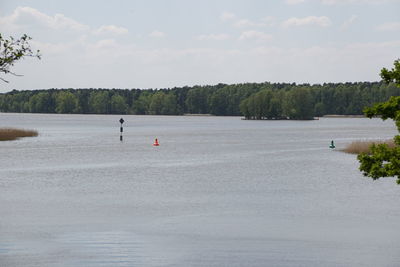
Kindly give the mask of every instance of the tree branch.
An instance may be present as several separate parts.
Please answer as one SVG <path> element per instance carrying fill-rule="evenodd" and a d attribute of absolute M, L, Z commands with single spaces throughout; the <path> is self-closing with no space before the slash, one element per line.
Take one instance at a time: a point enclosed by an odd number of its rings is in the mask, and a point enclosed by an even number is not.
<path fill-rule="evenodd" d="M 41 59 L 40 51 L 33 52 L 30 46 L 29 42 L 32 38 L 25 34 L 18 39 L 14 39 L 13 37 L 9 37 L 9 39 L 4 39 L 0 32 L 0 72 L 7 74 L 11 74 L 14 76 L 20 77 L 23 76 L 10 71 L 10 69 L 14 64 L 17 61 L 26 57 L 36 57 L 39 59 Z M 8 81 L 0 77 L 0 81 L 1 80 L 8 83 Z"/>
<path fill-rule="evenodd" d="M 18 77 L 22 77 L 24 75 L 14 73 L 10 71 L 8 71 L 8 73 Z"/>
<path fill-rule="evenodd" d="M 4 79 L 0 77 L 0 81 L 1 80 L 4 82 L 9 83 L 9 81 Z"/>

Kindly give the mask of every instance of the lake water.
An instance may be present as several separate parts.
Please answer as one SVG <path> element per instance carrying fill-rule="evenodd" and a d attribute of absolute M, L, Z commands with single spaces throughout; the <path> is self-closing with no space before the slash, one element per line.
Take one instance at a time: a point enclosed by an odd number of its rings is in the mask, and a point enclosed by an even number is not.
<path fill-rule="evenodd" d="M 396 185 L 394 177 L 376 181 L 362 176 L 355 156 L 337 151 L 352 141 L 362 139 L 391 139 L 397 132 L 392 121 L 383 122 L 379 119 L 341 118 L 328 118 L 312 121 L 244 121 L 237 117 L 214 117 L 124 116 L 124 141 L 119 141 L 119 116 L 82 115 L 0 114 L 0 127 L 9 126 L 39 130 L 39 137 L 0 143 L 0 266 L 266 266 L 400 266 L 400 186 Z M 333 151 L 328 148 L 331 140 L 335 140 L 338 149 Z M 158 138 L 161 146 L 153 147 L 154 138 Z"/>

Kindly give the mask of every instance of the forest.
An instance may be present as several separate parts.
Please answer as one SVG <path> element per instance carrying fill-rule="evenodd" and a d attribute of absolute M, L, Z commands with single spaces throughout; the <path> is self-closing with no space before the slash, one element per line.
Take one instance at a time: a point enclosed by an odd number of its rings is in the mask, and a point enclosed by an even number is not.
<path fill-rule="evenodd" d="M 393 84 L 388 84 L 381 82 L 331 83 L 318 84 L 272 83 L 266 82 L 264 83 L 222 84 L 201 86 L 183 87 L 177 87 L 165 89 L 96 89 L 92 88 L 80 89 L 57 89 L 13 91 L 0 94 L 0 112 L 47 113 L 108 114 L 166 115 L 201 114 L 210 114 L 220 116 L 243 116 L 247 119 L 311 119 L 329 114 L 348 115 L 361 115 L 364 108 L 379 102 L 387 101 L 390 96 L 400 96 L 400 88 Z"/>

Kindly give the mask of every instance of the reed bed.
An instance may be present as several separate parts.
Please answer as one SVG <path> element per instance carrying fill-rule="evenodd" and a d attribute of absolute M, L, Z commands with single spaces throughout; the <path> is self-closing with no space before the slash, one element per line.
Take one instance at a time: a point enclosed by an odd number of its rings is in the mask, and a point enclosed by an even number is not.
<path fill-rule="evenodd" d="M 391 148 L 395 146 L 394 140 L 390 139 L 391 140 L 362 140 L 354 141 L 348 145 L 341 151 L 352 154 L 369 153 L 370 153 L 370 147 L 374 144 L 386 144 Z"/>
<path fill-rule="evenodd" d="M 15 140 L 24 137 L 33 137 L 38 136 L 38 132 L 34 130 L 19 129 L 13 128 L 0 128 L 0 141 L 6 141 Z"/>

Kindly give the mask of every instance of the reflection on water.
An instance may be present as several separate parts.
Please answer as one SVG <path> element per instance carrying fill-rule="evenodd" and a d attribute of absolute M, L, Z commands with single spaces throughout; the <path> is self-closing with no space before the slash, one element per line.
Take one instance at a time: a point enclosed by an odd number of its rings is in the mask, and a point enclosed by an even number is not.
<path fill-rule="evenodd" d="M 397 133 L 393 123 L 374 119 L 321 119 L 317 121 L 245 121 L 232 117 L 184 117 L 124 116 L 124 142 L 119 141 L 119 116 L 18 114 L 0 114 L 1 125 L 37 129 L 40 137 L 0 143 L 0 266 L 396 266 L 400 260 L 400 235 L 397 230 L 400 222 L 400 212 L 396 204 L 400 199 L 399 189 L 392 178 L 374 181 L 361 176 L 355 156 L 337 151 L 353 140 L 364 139 L 390 138 Z M 336 150 L 329 150 L 330 140 L 335 140 Z M 159 147 L 152 147 L 155 137 L 161 142 Z"/>

